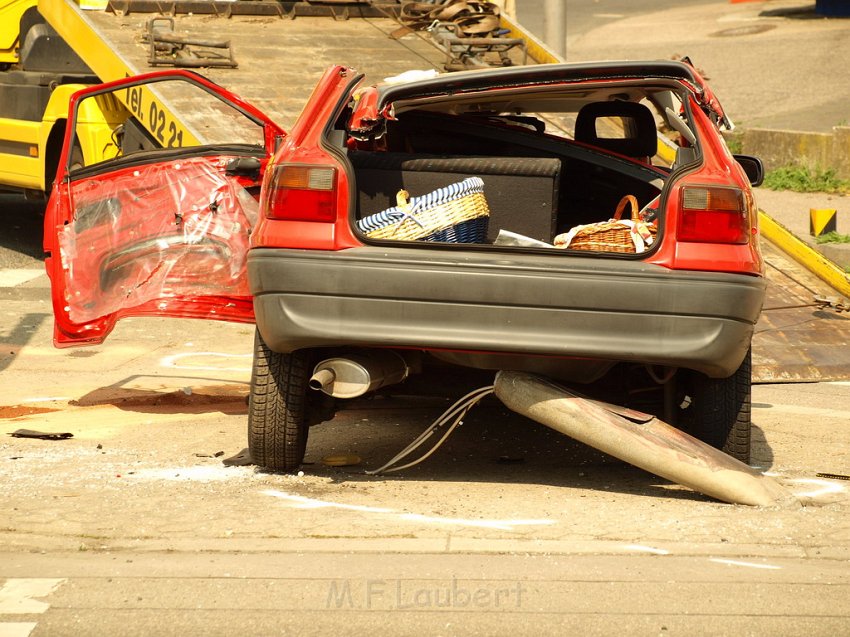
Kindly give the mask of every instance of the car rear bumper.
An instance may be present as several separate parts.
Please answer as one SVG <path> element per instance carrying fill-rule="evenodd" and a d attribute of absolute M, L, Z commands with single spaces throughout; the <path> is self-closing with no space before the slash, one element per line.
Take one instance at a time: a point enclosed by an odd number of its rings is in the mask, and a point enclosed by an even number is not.
<path fill-rule="evenodd" d="M 350 345 L 509 353 L 536 356 L 578 357 L 688 367 L 719 378 L 734 373 L 747 351 L 764 296 L 765 281 L 758 277 L 720 273 L 682 272 L 630 260 L 463 250 L 364 247 L 335 252 L 257 248 L 248 253 L 248 273 L 258 328 L 272 350 L 287 352 L 302 348 Z"/>

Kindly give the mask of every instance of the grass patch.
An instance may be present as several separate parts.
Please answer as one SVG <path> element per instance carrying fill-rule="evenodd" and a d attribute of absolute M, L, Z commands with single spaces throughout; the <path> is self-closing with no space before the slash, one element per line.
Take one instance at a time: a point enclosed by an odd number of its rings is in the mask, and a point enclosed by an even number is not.
<path fill-rule="evenodd" d="M 798 192 L 819 192 L 841 194 L 850 193 L 850 181 L 837 178 L 833 169 L 811 169 L 806 166 L 795 165 L 782 167 L 766 172 L 763 186 L 772 190 L 788 190 Z"/>
<path fill-rule="evenodd" d="M 846 234 L 842 234 L 835 231 L 831 231 L 816 237 L 815 240 L 818 244 L 833 243 L 846 244 L 850 243 L 850 235 Z"/>

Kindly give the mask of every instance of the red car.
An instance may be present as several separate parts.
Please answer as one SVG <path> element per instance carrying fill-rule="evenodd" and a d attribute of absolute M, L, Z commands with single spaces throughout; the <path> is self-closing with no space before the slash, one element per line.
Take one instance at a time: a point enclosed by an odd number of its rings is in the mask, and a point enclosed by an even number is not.
<path fill-rule="evenodd" d="M 761 181 L 761 163 L 753 157 L 732 157 L 719 131 L 731 125 L 714 95 L 688 62 L 661 61 L 515 67 L 410 78 L 369 87 L 352 68 L 329 68 L 288 135 L 256 109 L 200 76 L 185 70 L 155 73 L 80 91 L 72 101 L 65 147 L 46 218 L 45 247 L 53 288 L 57 346 L 102 342 L 121 316 L 156 315 L 212 318 L 257 323 L 247 437 L 253 460 L 270 469 L 294 470 L 302 463 L 310 425 L 327 420 L 345 400 L 404 380 L 410 392 L 449 378 L 458 383 L 505 368 L 531 371 L 580 388 L 583 393 L 657 414 L 747 462 L 750 431 L 750 342 L 766 289 L 751 185 Z M 89 165 L 75 140 L 75 128 L 96 120 L 109 122 L 114 159 Z M 183 101 L 196 116 L 181 135 L 168 114 Z M 189 89 L 215 103 L 206 110 L 187 98 Z M 620 203 L 633 208 L 625 220 L 611 220 Z"/>

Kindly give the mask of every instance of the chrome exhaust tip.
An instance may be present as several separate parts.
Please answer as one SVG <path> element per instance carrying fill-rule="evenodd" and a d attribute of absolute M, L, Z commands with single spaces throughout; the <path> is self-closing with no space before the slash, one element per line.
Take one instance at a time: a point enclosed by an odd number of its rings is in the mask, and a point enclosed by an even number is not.
<path fill-rule="evenodd" d="M 392 350 L 376 350 L 373 351 L 354 352 L 349 355 L 326 359 L 316 365 L 308 382 L 310 388 L 337 398 L 355 398 L 383 387 L 401 382 L 407 378 L 411 370 L 404 357 Z"/>

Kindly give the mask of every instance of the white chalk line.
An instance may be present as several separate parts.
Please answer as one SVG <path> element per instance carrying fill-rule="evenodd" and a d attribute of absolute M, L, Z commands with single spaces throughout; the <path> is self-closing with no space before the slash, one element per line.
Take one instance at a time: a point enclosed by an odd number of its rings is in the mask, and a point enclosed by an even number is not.
<path fill-rule="evenodd" d="M 721 564 L 768 570 L 780 570 L 783 568 L 776 565 L 755 563 L 721 558 L 710 558 L 709 561 Z"/>
<path fill-rule="evenodd" d="M 794 496 L 801 497 L 815 498 L 827 495 L 844 492 L 845 488 L 840 484 L 821 479 L 801 478 L 803 479 L 795 479 L 790 481 L 797 483 L 817 485 L 822 488 L 812 491 L 794 493 Z"/>
<path fill-rule="evenodd" d="M 187 370 L 220 371 L 251 372 L 251 366 L 247 365 L 238 367 L 229 367 L 207 363 L 197 364 L 188 363 L 186 359 L 239 359 L 248 360 L 252 358 L 252 354 L 232 354 L 216 352 L 184 352 L 164 357 L 158 361 L 161 367 L 176 369 Z"/>

